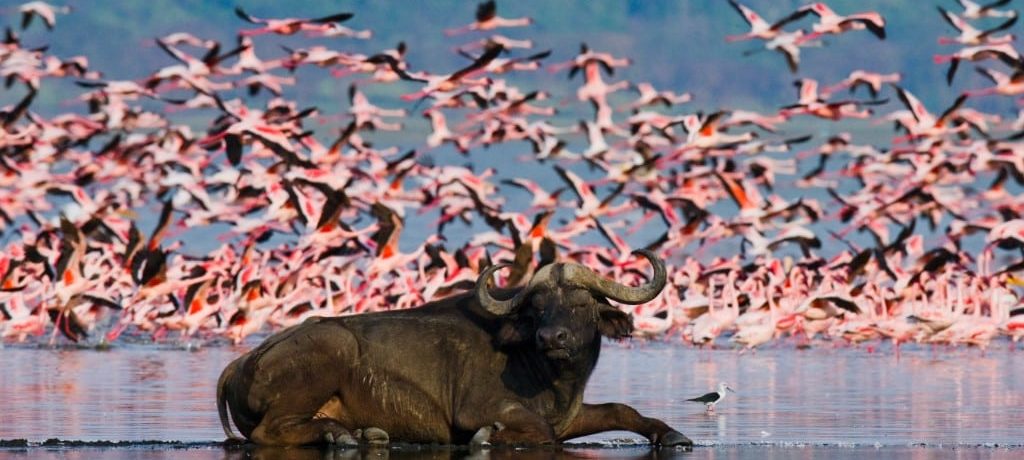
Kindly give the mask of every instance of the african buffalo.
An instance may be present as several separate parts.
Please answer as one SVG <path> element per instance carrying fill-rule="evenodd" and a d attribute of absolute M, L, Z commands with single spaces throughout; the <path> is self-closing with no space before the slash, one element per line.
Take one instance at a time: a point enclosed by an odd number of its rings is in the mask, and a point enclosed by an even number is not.
<path fill-rule="evenodd" d="M 617 338 L 627 337 L 633 328 L 630 316 L 610 304 L 607 299 L 627 304 L 647 303 L 658 295 L 667 281 L 663 263 L 649 251 L 639 251 L 654 266 L 653 280 L 642 286 L 630 287 L 610 281 L 579 264 L 557 263 L 541 267 L 524 288 L 501 289 L 492 296 L 487 285 L 493 273 L 504 265 L 489 266 L 479 277 L 474 291 L 431 303 L 415 309 L 339 317 L 313 318 L 274 335 L 227 366 L 218 381 L 217 404 L 225 434 L 234 439 L 227 413 L 246 438 L 263 445 L 299 445 L 315 443 L 356 443 L 361 433 L 364 441 L 460 444 L 489 442 L 493 444 L 537 444 L 557 442 L 608 430 L 636 431 L 657 445 L 692 445 L 688 438 L 659 420 L 642 416 L 632 407 L 619 403 L 583 404 L 584 388 L 598 360 L 602 336 Z"/>

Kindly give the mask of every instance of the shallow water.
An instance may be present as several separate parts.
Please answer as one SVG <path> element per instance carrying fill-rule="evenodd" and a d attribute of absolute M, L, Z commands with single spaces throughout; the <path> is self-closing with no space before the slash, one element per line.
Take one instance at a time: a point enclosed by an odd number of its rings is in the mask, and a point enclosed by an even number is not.
<path fill-rule="evenodd" d="M 256 459 L 265 460 L 354 460 L 358 459 L 393 460 L 507 460 L 633 459 L 638 460 L 690 459 L 727 460 L 756 459 L 770 460 L 796 458 L 806 459 L 823 458 L 838 460 L 883 459 L 909 459 L 916 460 L 949 459 L 979 459 L 1010 460 L 1022 458 L 1020 450 L 975 448 L 942 449 L 918 447 L 866 447 L 844 448 L 817 446 L 792 447 L 770 446 L 718 446 L 714 447 L 697 447 L 693 451 L 667 450 L 652 450 L 648 448 L 573 448 L 556 451 L 543 449 L 519 450 L 496 450 L 474 453 L 463 451 L 433 450 L 378 450 L 360 451 L 301 449 L 277 449 L 271 448 L 228 450 L 211 447 L 198 447 L 159 450 L 146 448 L 102 449 L 0 450 L 0 459 L 21 459 L 28 458 L 84 460 L 97 458 L 158 460 L 167 458 L 199 460 L 223 459 L 228 460 Z"/>
<path fill-rule="evenodd" d="M 729 350 L 700 350 L 655 343 L 607 344 L 585 398 L 591 402 L 616 401 L 629 403 L 645 414 L 661 418 L 693 439 L 699 446 L 687 458 L 769 458 L 791 454 L 837 458 L 869 456 L 914 457 L 922 451 L 948 458 L 1017 457 L 1024 451 L 1024 372 L 1024 351 L 1009 351 L 1004 346 L 984 352 L 974 349 L 906 349 L 898 360 L 892 353 L 823 346 L 807 350 L 779 348 L 744 354 Z M 0 440 L 24 438 L 34 443 L 50 439 L 143 441 L 150 440 L 182 441 L 185 446 L 146 446 L 100 450 L 96 447 L 0 449 L 0 458 L 29 456 L 89 458 L 98 453 L 119 458 L 162 458 L 166 456 L 197 458 L 281 457 L 280 451 L 226 451 L 214 443 L 223 439 L 214 402 L 215 381 L 224 365 L 244 350 L 238 348 L 207 347 L 192 351 L 144 346 L 125 346 L 106 351 L 9 347 L 0 350 Z M 569 451 L 516 452 L 516 457 L 555 458 L 581 454 L 587 457 L 665 458 L 685 453 L 648 450 L 639 446 L 600 450 L 588 445 Z M 712 389 L 721 380 L 737 389 L 709 416 L 700 405 L 683 401 Z M 365 454 L 374 458 L 463 458 L 466 452 L 397 450 Z M 635 433 L 613 432 L 579 440 L 614 445 L 640 443 Z M 325 452 L 291 450 L 284 457 L 321 458 Z M 325 458 L 348 458 L 359 453 L 330 452 Z M 497 450 L 483 457 L 502 458 L 510 453 Z"/>

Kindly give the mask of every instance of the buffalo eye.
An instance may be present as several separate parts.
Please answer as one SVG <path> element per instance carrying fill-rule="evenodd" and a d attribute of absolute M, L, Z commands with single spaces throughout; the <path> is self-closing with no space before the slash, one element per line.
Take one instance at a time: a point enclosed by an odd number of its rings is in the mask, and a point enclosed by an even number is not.
<path fill-rule="evenodd" d="M 521 314 L 516 317 L 509 318 L 501 324 L 496 337 L 499 344 L 505 346 L 521 344 L 528 341 L 532 340 L 536 325 L 537 320 L 531 315 Z"/>

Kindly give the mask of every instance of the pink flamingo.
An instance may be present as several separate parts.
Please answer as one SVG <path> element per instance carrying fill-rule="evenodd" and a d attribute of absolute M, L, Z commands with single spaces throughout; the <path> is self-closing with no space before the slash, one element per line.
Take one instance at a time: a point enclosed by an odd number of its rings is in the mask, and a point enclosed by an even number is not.
<path fill-rule="evenodd" d="M 21 28 L 26 29 L 31 23 L 34 17 L 39 17 L 47 28 L 52 30 L 56 23 L 56 13 L 66 14 L 70 13 L 72 7 L 66 6 L 57 7 L 42 1 L 32 1 L 20 5 L 18 9 L 22 15 Z"/>
<path fill-rule="evenodd" d="M 279 19 L 262 19 L 251 16 L 240 7 L 235 7 L 235 15 L 248 23 L 263 25 L 259 28 L 243 30 L 239 35 L 250 36 L 272 33 L 280 35 L 293 35 L 301 30 L 310 31 L 330 31 L 333 24 L 346 21 L 352 17 L 353 13 L 340 13 L 318 18 L 310 19 L 291 18 Z"/>
<path fill-rule="evenodd" d="M 770 40 L 777 37 L 784 26 L 803 17 L 804 13 L 797 11 L 773 23 L 768 23 L 765 19 L 748 7 L 739 3 L 734 0 L 729 0 L 730 4 L 750 26 L 750 31 L 741 35 L 730 35 L 726 37 L 726 42 L 733 42 L 754 39 Z"/>
<path fill-rule="evenodd" d="M 1009 43 L 1015 40 L 1014 35 L 1010 34 L 992 38 L 992 34 L 1008 29 L 1014 25 L 1018 16 L 1013 16 L 1008 20 L 992 28 L 984 30 L 976 29 L 963 19 L 955 14 L 950 12 L 939 6 L 938 9 L 943 18 L 953 27 L 959 31 L 960 35 L 952 38 L 946 37 L 941 37 L 937 40 L 939 44 L 957 44 L 970 46 L 983 45 L 995 45 Z"/>
<path fill-rule="evenodd" d="M 521 27 L 531 25 L 533 22 L 532 18 L 527 17 L 515 18 L 505 18 L 497 15 L 497 6 L 495 0 L 488 0 L 478 4 L 475 14 L 475 21 L 463 27 L 447 29 L 443 32 L 448 36 L 453 36 L 472 31 L 484 31 L 508 27 Z"/>

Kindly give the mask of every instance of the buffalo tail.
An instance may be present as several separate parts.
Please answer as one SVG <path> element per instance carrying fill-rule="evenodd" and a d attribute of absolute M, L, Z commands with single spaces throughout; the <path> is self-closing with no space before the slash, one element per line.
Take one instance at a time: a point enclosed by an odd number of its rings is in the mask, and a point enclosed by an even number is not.
<path fill-rule="evenodd" d="M 229 441 L 244 441 L 244 439 L 234 433 L 231 427 L 231 421 L 228 412 L 228 402 L 224 395 L 224 389 L 227 382 L 234 375 L 235 369 L 236 361 L 232 361 L 223 371 L 219 378 L 217 386 L 217 403 L 219 416 L 222 427 Z"/>

